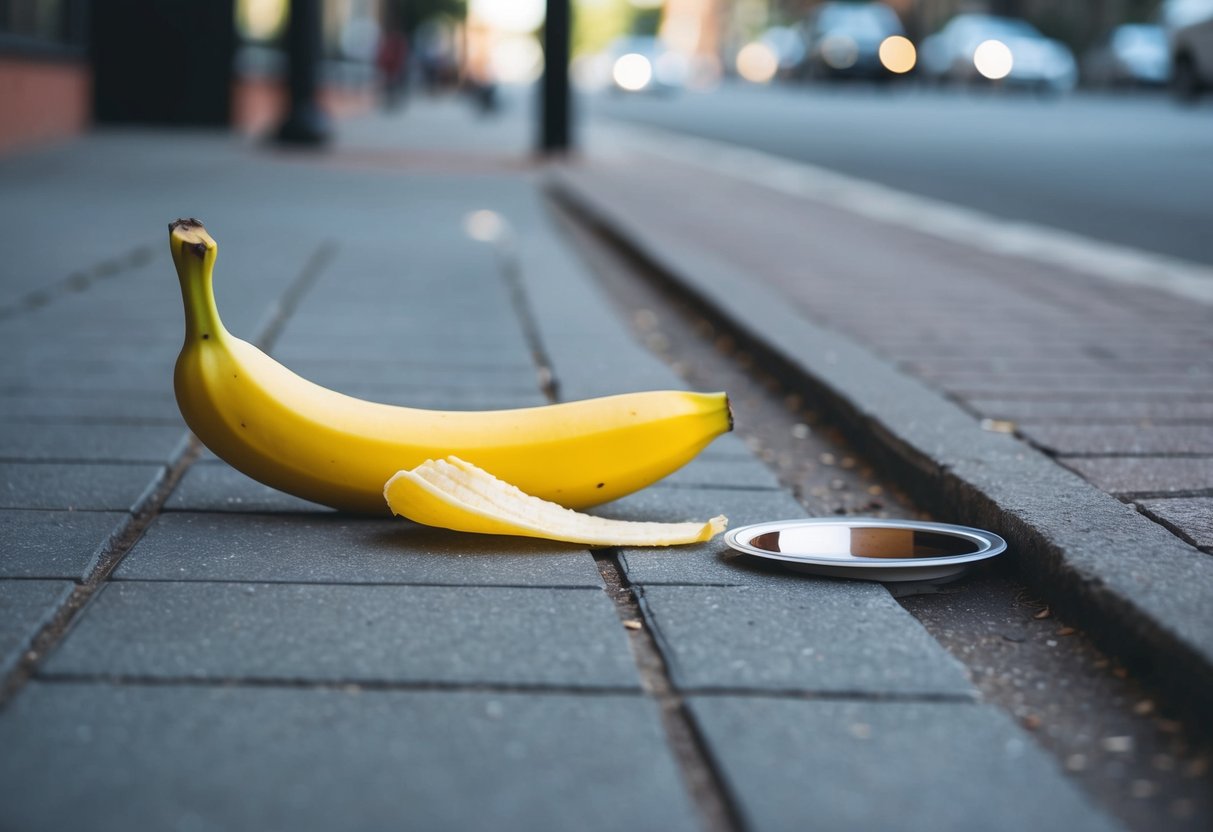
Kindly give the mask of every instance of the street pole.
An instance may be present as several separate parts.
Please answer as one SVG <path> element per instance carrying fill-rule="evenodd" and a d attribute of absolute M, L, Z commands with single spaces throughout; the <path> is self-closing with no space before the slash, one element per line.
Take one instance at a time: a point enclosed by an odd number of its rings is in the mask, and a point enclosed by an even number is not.
<path fill-rule="evenodd" d="M 540 152 L 544 154 L 563 154 L 571 149 L 569 68 L 571 15 L 570 0 L 546 0 L 546 20 L 544 28 L 544 72 L 542 84 Z"/>
<path fill-rule="evenodd" d="M 281 143 L 299 146 L 316 146 L 326 143 L 331 137 L 330 121 L 317 102 L 319 72 L 322 55 L 322 0 L 291 0 L 287 33 L 289 113 L 277 132 L 277 140 Z"/>

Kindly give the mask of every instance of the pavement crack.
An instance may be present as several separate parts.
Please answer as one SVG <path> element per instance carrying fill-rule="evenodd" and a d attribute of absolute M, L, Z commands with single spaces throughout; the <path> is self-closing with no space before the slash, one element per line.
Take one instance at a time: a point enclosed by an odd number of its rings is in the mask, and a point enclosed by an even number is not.
<path fill-rule="evenodd" d="M 614 605 L 628 638 L 645 693 L 656 703 L 668 746 L 678 767 L 690 798 L 698 813 L 705 832 L 733 832 L 744 828 L 739 812 L 729 798 L 729 791 L 687 709 L 684 697 L 677 692 L 669 675 L 666 660 L 653 634 L 646 625 L 635 588 L 627 579 L 613 550 L 596 550 L 592 553 L 603 579 L 605 592 Z"/>

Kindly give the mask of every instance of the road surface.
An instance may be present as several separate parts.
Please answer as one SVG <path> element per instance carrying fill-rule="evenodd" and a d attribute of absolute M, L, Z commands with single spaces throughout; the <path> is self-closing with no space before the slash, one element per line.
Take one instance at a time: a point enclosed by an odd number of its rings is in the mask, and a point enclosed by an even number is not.
<path fill-rule="evenodd" d="M 686 93 L 669 96 L 594 96 L 582 103 L 592 125 L 597 115 L 629 120 L 750 147 L 1018 221 L 1026 221 L 1200 263 L 1213 265 L 1213 107 L 1181 108 L 1162 95 L 1103 96 L 1079 94 L 1056 100 L 1028 95 L 929 90 L 913 86 L 878 89 L 856 85 L 755 87 L 737 84 L 709 93 Z"/>

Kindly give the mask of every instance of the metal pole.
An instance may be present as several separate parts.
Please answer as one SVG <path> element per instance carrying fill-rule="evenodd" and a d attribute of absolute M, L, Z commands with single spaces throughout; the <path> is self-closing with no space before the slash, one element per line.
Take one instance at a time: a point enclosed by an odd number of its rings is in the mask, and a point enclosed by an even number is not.
<path fill-rule="evenodd" d="M 541 152 L 545 154 L 557 154 L 567 152 L 571 147 L 571 126 L 569 70 L 571 17 L 570 0 L 546 0 L 546 20 L 544 28 L 544 72 L 542 84 L 541 115 Z"/>
<path fill-rule="evenodd" d="M 277 134 L 278 142 L 292 145 L 315 146 L 323 144 L 331 138 L 331 126 L 328 118 L 317 102 L 319 72 L 322 55 L 322 0 L 291 0 L 287 36 L 289 111 Z"/>

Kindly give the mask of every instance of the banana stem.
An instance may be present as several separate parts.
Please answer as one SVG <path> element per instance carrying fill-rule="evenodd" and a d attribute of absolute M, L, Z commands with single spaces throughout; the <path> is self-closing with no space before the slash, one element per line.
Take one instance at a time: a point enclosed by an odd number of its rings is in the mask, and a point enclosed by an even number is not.
<path fill-rule="evenodd" d="M 217 245 L 200 222 L 194 219 L 179 219 L 169 225 L 170 235 L 170 248 L 179 279 L 184 304 L 187 344 L 201 340 L 217 339 L 227 334 L 219 315 L 214 299 L 212 282 L 213 268 L 217 253 Z"/>

